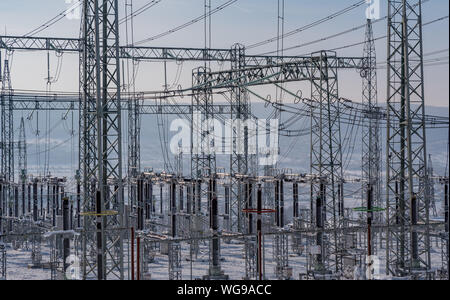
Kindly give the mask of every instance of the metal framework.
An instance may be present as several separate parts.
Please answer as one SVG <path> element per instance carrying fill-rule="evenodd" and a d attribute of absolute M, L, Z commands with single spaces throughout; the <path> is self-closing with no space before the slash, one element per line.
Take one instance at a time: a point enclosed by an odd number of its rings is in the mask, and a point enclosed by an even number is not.
<path fill-rule="evenodd" d="M 6 280 L 7 278 L 7 257 L 6 248 L 4 244 L 0 242 L 0 280 Z"/>
<path fill-rule="evenodd" d="M 248 162 L 248 132 L 249 128 L 245 126 L 245 122 L 249 119 L 249 110 L 248 95 L 245 90 L 241 86 L 245 81 L 245 76 L 243 79 L 242 73 L 245 68 L 245 46 L 237 44 L 232 47 L 232 62 L 231 69 L 237 72 L 233 73 L 238 84 L 231 89 L 231 120 L 234 122 L 231 129 L 232 133 L 231 141 L 232 153 L 230 157 L 230 172 L 232 175 L 239 174 L 248 174 L 249 169 Z M 231 193 L 230 204 L 230 231 L 243 232 L 245 224 L 242 211 L 245 207 L 244 198 L 244 193 L 240 179 L 232 176 L 230 188 Z"/>
<path fill-rule="evenodd" d="M 124 279 L 123 260 L 123 235 L 121 231 L 123 214 L 122 147 L 120 85 L 119 42 L 118 11 L 118 0 L 84 1 L 83 16 L 83 43 L 81 55 L 81 84 L 82 98 L 80 110 L 80 168 L 83 179 L 83 211 L 96 213 L 85 217 L 84 222 L 85 236 L 83 271 L 84 278 L 93 273 L 101 280 L 109 278 Z M 114 210 L 116 214 L 107 215 L 105 210 Z M 96 227 L 96 235 L 91 233 Z"/>
<path fill-rule="evenodd" d="M 323 208 L 323 224 L 325 228 L 339 228 L 343 213 L 342 184 L 343 180 L 342 157 L 341 135 L 340 128 L 340 111 L 338 91 L 338 81 L 337 68 L 331 66 L 330 62 L 336 59 L 336 53 L 323 51 L 312 55 L 313 65 L 311 69 L 312 86 L 311 95 L 312 100 L 319 104 L 311 110 L 311 131 L 310 172 L 328 178 L 328 183 L 325 190 L 321 190 L 322 183 L 311 183 L 311 200 L 321 196 Z M 330 263 L 330 267 L 335 266 L 336 272 L 341 270 L 338 245 L 339 239 L 337 231 L 334 231 L 332 251 L 335 257 L 334 264 Z M 325 253 L 325 244 L 322 239 L 318 244 L 321 248 L 321 254 Z M 329 259 L 325 254 L 320 257 L 324 260 Z M 325 261 L 319 263 L 320 266 L 327 265 Z M 323 271 L 319 267 L 318 271 Z"/>
<path fill-rule="evenodd" d="M 1 172 L 4 176 L 5 181 L 10 182 L 14 182 L 14 131 L 13 127 L 14 121 L 14 117 L 11 98 L 13 93 L 11 81 L 11 77 L 9 65 L 9 60 L 5 58 L 2 80 L 2 86 L 0 98 L 1 104 L 1 158 Z M 0 204 L 2 207 L 4 215 L 9 214 L 8 206 L 11 200 L 12 192 L 9 186 L 5 186 L 2 191 L 3 195 L 3 203 Z M 1 67 L 0 72 L 1 74 Z"/>
<path fill-rule="evenodd" d="M 227 178 L 225 218 L 229 221 L 229 231 L 245 241 L 245 265 L 247 277 L 255 278 L 257 261 L 252 216 L 242 213 L 254 209 L 252 184 L 258 182 L 271 186 L 271 182 L 279 180 L 275 185 L 275 203 L 278 232 L 274 233 L 275 274 L 281 279 L 290 278 L 288 235 L 297 237 L 304 233 L 308 243 L 313 243 L 309 254 L 314 254 L 313 273 L 324 278 L 334 272 L 338 278 L 342 272 L 348 234 L 365 232 L 366 226 L 347 226 L 345 217 L 341 127 L 347 117 L 344 108 L 358 111 L 364 120 L 363 131 L 362 177 L 364 197 L 370 191 L 368 203 L 381 207 L 380 120 L 387 120 L 387 160 L 386 225 L 368 223 L 371 229 L 386 230 L 386 271 L 388 275 L 420 277 L 431 270 L 430 231 L 445 224 L 437 222 L 430 223 L 429 212 L 433 194 L 431 161 L 427 164 L 425 125 L 448 124 L 448 120 L 425 116 L 422 31 L 422 0 L 388 0 L 388 77 L 387 110 L 378 107 L 376 53 L 371 20 L 367 20 L 364 57 L 338 57 L 333 51 L 320 51 L 308 56 L 280 56 L 280 31 L 276 56 L 248 56 L 243 45 L 236 44 L 230 49 L 211 49 L 205 17 L 205 48 L 140 47 L 119 45 L 118 0 L 84 0 L 81 37 L 76 39 L 6 36 L 0 36 L 0 48 L 10 52 L 16 50 L 36 50 L 78 54 L 80 61 L 80 95 L 60 94 L 15 93 L 12 88 L 8 59 L 4 64 L 1 95 L 1 154 L 0 217 L 13 215 L 11 201 L 14 194 L 15 217 L 18 217 L 18 187 L 14 185 L 14 110 L 79 111 L 79 161 L 81 192 L 83 278 L 124 279 L 124 225 L 129 221 L 124 210 L 123 189 L 122 112 L 128 112 L 128 189 L 131 200 L 138 199 L 138 222 L 140 229 L 144 229 L 144 209 L 147 221 L 153 213 L 153 185 L 144 188 L 142 181 L 133 189 L 140 170 L 140 119 L 143 114 L 187 116 L 191 118 L 191 179 L 183 178 L 182 172 L 174 176 L 164 173 L 171 181 L 170 213 L 172 237 L 168 242 L 169 278 L 175 280 L 182 279 L 181 261 L 182 245 L 177 236 L 190 240 L 191 252 L 197 254 L 199 240 L 211 239 L 209 276 L 223 276 L 220 266 L 220 241 L 222 233 L 218 225 L 218 208 L 215 182 L 204 180 L 216 176 L 216 151 L 219 144 L 216 139 L 215 124 L 206 121 L 227 115 L 238 122 L 231 125 L 230 174 L 220 175 Z M 245 122 L 251 118 L 248 87 L 301 81 L 311 82 L 311 99 L 300 99 L 310 109 L 311 129 L 310 170 L 315 179 L 302 181 L 310 185 L 310 217 L 303 220 L 294 212 L 294 230 L 284 228 L 283 171 L 268 168 L 266 176 L 257 180 L 251 176 L 253 156 L 249 152 L 249 128 Z M 149 94 L 135 92 L 132 80 L 133 91 L 121 93 L 120 59 L 131 61 L 183 61 L 205 62 L 204 66 L 193 70 L 191 89 Z M 23 190 L 22 215 L 26 215 L 25 195 L 28 188 L 28 214 L 38 221 L 38 181 L 41 180 L 41 215 L 42 207 L 43 179 L 27 181 L 25 124 L 21 119 L 18 145 L 20 181 Z M 339 97 L 337 72 L 341 69 L 356 69 L 363 79 L 363 104 L 347 103 Z M 47 213 L 51 197 L 54 228 L 64 188 L 56 178 L 48 178 Z M 448 178 L 446 184 L 446 235 L 442 237 L 442 269 L 448 269 Z M 163 99 L 180 97 L 188 94 L 193 97 L 191 105 L 163 104 Z M 203 207 L 207 197 L 212 237 L 205 237 Z M 230 62 L 230 70 L 213 73 L 206 62 Z M 231 92 L 228 105 L 213 104 L 216 91 L 225 95 Z M 33 238 L 33 251 L 36 264 L 40 260 L 40 240 Z M 283 85 L 277 85 L 276 115 L 280 118 L 283 105 L 277 96 Z M 184 213 L 183 184 L 188 184 L 187 213 Z M 163 184 L 161 180 L 160 217 L 164 219 Z M 293 197 L 294 207 L 298 210 L 298 185 Z M 52 263 L 57 261 L 56 249 L 52 249 Z M 177 184 L 180 184 L 179 205 L 176 200 Z M 144 99 L 159 100 L 157 104 L 147 104 Z M 190 235 L 185 233 L 183 226 L 192 229 Z M 279 29 L 284 18 L 279 16 Z M 183 166 L 179 155 L 179 170 Z"/>
<path fill-rule="evenodd" d="M 233 55 L 233 49 L 215 49 L 176 47 L 157 47 L 135 46 L 119 46 L 119 57 L 122 59 L 132 59 L 136 61 L 144 60 L 167 61 L 176 61 L 180 62 L 187 61 L 210 62 L 231 62 L 234 60 Z M 0 36 L 0 48 L 11 51 L 16 50 L 49 51 L 55 51 L 61 53 L 75 53 L 83 51 L 84 39 L 68 38 L 38 37 L 21 36 Z M 245 55 L 245 66 L 259 66 L 272 64 L 276 64 L 282 62 L 292 62 L 303 57 L 297 56 L 283 56 Z"/>
<path fill-rule="evenodd" d="M 423 62 L 422 16 L 422 1 L 398 1 L 390 0 L 388 15 L 388 87 L 387 95 L 388 113 L 387 146 L 387 169 L 386 216 L 389 226 L 399 225 L 395 228 L 388 227 L 387 233 L 386 268 L 388 274 L 399 276 L 403 276 L 415 270 L 428 270 L 430 266 L 430 244 L 429 229 L 416 230 L 414 226 L 418 224 L 429 224 L 429 199 L 426 198 L 425 182 L 428 175 L 426 146 L 425 123 L 424 119 L 425 113 Z"/>
<path fill-rule="evenodd" d="M 214 124 L 210 122 L 215 118 L 211 108 L 213 101 L 212 91 L 206 81 L 207 75 L 211 71 L 205 67 L 201 67 L 192 71 L 192 76 L 193 82 L 193 86 L 202 86 L 193 90 L 192 103 L 193 110 L 191 126 L 191 176 L 197 181 L 206 176 L 208 177 L 215 173 L 216 169 L 216 157 L 214 149 L 216 141 L 215 140 Z M 202 198 L 206 198 L 208 194 L 208 188 L 200 183 L 196 190 L 196 199 L 201 199 L 197 202 L 201 205 Z M 202 207 L 197 207 L 198 213 Z"/>
<path fill-rule="evenodd" d="M 377 84 L 376 53 L 374 37 L 371 19 L 367 19 L 364 49 L 364 55 L 366 67 L 361 72 L 361 76 L 363 80 L 362 91 L 362 96 L 363 104 L 368 108 L 364 115 L 364 119 L 368 126 L 363 126 L 362 133 L 362 199 L 366 199 L 369 187 L 372 191 L 372 201 L 376 207 L 382 207 L 381 198 L 381 154 L 380 131 L 380 125 L 381 113 L 378 107 Z M 378 217 L 376 221 L 380 221 Z"/>
<path fill-rule="evenodd" d="M 26 139 L 25 126 L 24 119 L 22 116 L 19 129 L 18 151 L 18 161 L 19 179 L 19 183 L 25 182 L 27 177 L 27 150 Z"/>

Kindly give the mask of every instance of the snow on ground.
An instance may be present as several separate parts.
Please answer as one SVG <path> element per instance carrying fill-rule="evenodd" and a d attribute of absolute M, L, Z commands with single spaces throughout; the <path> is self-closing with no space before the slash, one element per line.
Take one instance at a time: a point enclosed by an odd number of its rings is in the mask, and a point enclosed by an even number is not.
<path fill-rule="evenodd" d="M 48 280 L 52 277 L 49 269 L 33 269 L 29 268 L 31 261 L 31 249 L 23 249 L 15 250 L 8 246 L 7 249 L 7 280 Z M 245 274 L 244 244 L 233 241 L 230 243 L 221 243 L 222 268 L 226 275 L 233 280 L 242 280 Z M 201 278 L 208 273 L 209 263 L 209 244 L 206 242 L 200 244 L 200 253 L 197 259 L 191 262 L 189 259 L 190 255 L 188 243 L 182 243 L 182 279 L 188 280 Z M 148 265 L 149 271 L 153 280 L 168 280 L 168 256 L 160 253 L 156 254 L 154 262 Z M 274 271 L 276 263 L 273 256 L 272 237 L 266 237 L 265 242 L 265 273 L 268 280 L 277 279 Z M 299 273 L 306 273 L 306 265 L 307 261 L 305 253 L 300 256 L 293 254 L 289 254 L 289 266 L 293 268 L 293 279 L 299 279 Z M 433 267 L 440 268 L 441 254 L 440 245 L 434 240 L 432 240 L 433 247 L 432 254 L 432 261 Z M 385 270 L 385 249 L 378 249 L 376 254 L 380 260 L 380 274 L 384 274 Z M 50 261 L 50 252 L 47 245 L 43 242 L 42 249 L 43 264 Z M 125 264 L 125 279 L 129 278 L 128 269 L 128 263 Z M 125 256 L 125 263 L 129 257 Z"/>

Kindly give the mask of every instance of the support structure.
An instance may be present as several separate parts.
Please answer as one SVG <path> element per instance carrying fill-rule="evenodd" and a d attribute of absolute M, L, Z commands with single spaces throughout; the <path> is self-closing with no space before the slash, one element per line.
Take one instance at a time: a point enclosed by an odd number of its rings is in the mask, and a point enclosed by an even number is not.
<path fill-rule="evenodd" d="M 193 81 L 193 86 L 200 86 L 193 91 L 192 102 L 192 117 L 191 130 L 192 134 L 191 139 L 191 174 L 194 179 L 199 180 L 204 176 L 209 177 L 216 173 L 216 163 L 214 131 L 214 125 L 211 121 L 215 118 L 211 107 L 213 104 L 213 99 L 212 92 L 207 81 L 210 70 L 204 67 L 201 67 L 194 70 L 192 75 Z M 200 201 L 198 202 L 200 205 L 202 196 L 206 198 L 208 194 L 208 188 L 200 184 L 196 190 L 196 196 Z M 197 207 L 199 213 L 202 207 Z"/>
<path fill-rule="evenodd" d="M 249 112 L 248 95 L 242 86 L 245 82 L 242 78 L 242 72 L 245 67 L 245 46 L 237 44 L 232 47 L 231 57 L 232 57 L 231 69 L 235 71 L 234 76 L 238 83 L 231 90 L 231 120 L 235 122 L 232 126 L 232 140 L 226 142 L 231 142 L 232 149 L 232 153 L 230 157 L 230 173 L 234 175 L 238 174 L 247 175 L 249 170 L 248 141 L 248 132 L 249 128 L 244 125 L 249 116 Z M 230 216 L 230 231 L 244 232 L 245 224 L 242 211 L 245 207 L 244 198 L 244 191 L 239 179 L 232 177 L 231 181 Z"/>
<path fill-rule="evenodd" d="M 27 179 L 27 147 L 26 140 L 25 127 L 24 120 L 22 117 L 21 120 L 19 130 L 18 151 L 18 159 L 19 181 L 19 185 L 23 186 Z"/>
<path fill-rule="evenodd" d="M 14 182 L 14 130 L 13 126 L 14 122 L 11 98 L 13 94 L 10 71 L 9 60 L 5 59 L 4 65 L 0 98 L 1 112 L 1 171 L 0 173 L 4 175 L 5 182 Z M 3 204 L 3 213 L 8 215 L 8 205 L 12 197 L 12 192 L 9 185 L 6 185 L 3 190 L 4 196 L 2 206 Z"/>
<path fill-rule="evenodd" d="M 84 221 L 84 250 L 83 273 L 85 278 L 94 273 L 99 280 L 110 279 L 124 279 L 123 258 L 123 234 L 121 230 L 123 219 L 122 146 L 119 47 L 118 0 L 88 0 L 83 2 L 82 45 L 80 72 L 82 98 L 80 110 L 80 168 L 83 181 L 83 210 L 86 215 Z M 97 238 L 91 233 L 97 229 Z"/>
<path fill-rule="evenodd" d="M 387 99 L 388 111 L 387 146 L 387 164 L 386 221 L 390 226 L 387 231 L 386 272 L 391 275 L 398 276 L 406 276 L 415 271 L 429 271 L 431 261 L 429 229 L 416 230 L 413 225 L 422 224 L 429 224 L 429 201 L 426 197 L 427 163 L 426 141 L 424 116 L 425 110 L 423 60 L 422 17 L 422 1 L 416 1 L 404 0 L 400 1 L 388 0 L 388 42 Z"/>
<path fill-rule="evenodd" d="M 365 67 L 361 72 L 361 76 L 363 80 L 362 93 L 362 100 L 367 109 L 364 113 L 364 119 L 367 124 L 362 130 L 362 177 L 363 184 L 362 195 L 363 200 L 369 192 L 367 189 L 369 186 L 373 189 L 372 194 L 372 199 L 374 206 L 381 207 L 381 161 L 380 122 L 381 114 L 378 107 L 377 84 L 377 63 L 374 37 L 371 19 L 367 19 L 364 49 L 364 55 L 363 53 Z"/>
<path fill-rule="evenodd" d="M 314 182 L 311 185 L 311 199 L 320 198 L 324 220 L 322 220 L 324 228 L 330 228 L 337 229 L 341 224 L 343 213 L 341 209 L 343 200 L 342 195 L 339 191 L 343 181 L 342 154 L 340 123 L 340 106 L 338 92 L 338 85 L 337 68 L 330 65 L 330 60 L 335 59 L 336 53 L 323 51 L 312 55 L 312 59 L 313 65 L 311 71 L 312 85 L 311 98 L 318 105 L 311 110 L 311 173 L 328 178 L 328 182 L 324 190 L 320 190 L 323 184 Z M 336 230 L 329 238 L 330 243 L 328 245 L 331 249 L 327 250 L 328 253 L 333 253 L 335 257 L 331 260 L 327 255 L 322 257 L 323 260 L 330 259 L 329 265 L 337 272 L 341 269 L 341 259 L 338 254 L 339 250 L 338 244 L 340 239 Z M 322 254 L 325 253 L 325 245 L 322 239 L 320 245 Z"/>

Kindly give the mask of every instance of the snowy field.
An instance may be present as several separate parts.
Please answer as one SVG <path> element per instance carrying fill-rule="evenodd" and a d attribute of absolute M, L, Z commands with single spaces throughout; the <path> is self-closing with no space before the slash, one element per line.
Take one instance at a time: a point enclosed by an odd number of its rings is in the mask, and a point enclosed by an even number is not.
<path fill-rule="evenodd" d="M 47 268 L 31 268 L 31 249 L 22 249 L 14 250 L 8 244 L 7 249 L 7 280 L 51 280 L 51 271 Z M 245 276 L 245 267 L 244 244 L 235 240 L 230 243 L 221 242 L 221 264 L 223 272 L 232 280 L 242 280 Z M 188 243 L 182 243 L 181 258 L 183 280 L 191 280 L 200 279 L 208 273 L 209 263 L 209 247 L 208 242 L 201 242 L 198 258 L 190 261 L 190 249 Z M 152 280 L 167 280 L 169 276 L 168 268 L 169 264 L 168 256 L 157 251 L 153 262 L 148 264 L 148 270 Z M 292 239 L 289 239 L 289 260 L 288 264 L 292 269 L 292 275 L 291 279 L 298 280 L 301 273 L 306 273 L 307 259 L 306 251 L 301 255 L 294 254 L 291 247 Z M 265 245 L 264 249 L 265 261 L 265 277 L 269 280 L 276 280 L 275 268 L 276 264 L 273 254 L 274 253 L 272 237 L 265 237 Z M 434 268 L 439 268 L 441 260 L 441 246 L 438 241 L 433 239 L 432 242 L 432 264 Z M 385 271 L 385 249 L 378 247 L 376 254 L 380 261 L 379 274 L 383 275 Z M 42 245 L 42 263 L 46 264 L 50 262 L 50 251 L 48 245 L 44 242 Z M 128 255 L 125 255 L 125 279 L 129 279 L 131 275 L 128 272 L 128 265 L 127 261 Z M 353 279 L 350 271 L 348 279 Z M 381 277 L 384 279 L 393 279 L 390 277 Z M 353 271 L 351 267 L 348 270 Z"/>

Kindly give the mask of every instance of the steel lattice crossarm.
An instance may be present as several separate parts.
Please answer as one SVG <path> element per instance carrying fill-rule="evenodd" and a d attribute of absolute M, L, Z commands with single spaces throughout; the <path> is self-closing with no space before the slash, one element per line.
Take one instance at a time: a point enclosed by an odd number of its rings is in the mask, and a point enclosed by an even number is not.
<path fill-rule="evenodd" d="M 314 79 L 311 72 L 319 58 L 312 56 L 298 59 L 292 62 L 276 64 L 245 68 L 244 70 L 229 70 L 216 72 L 212 72 L 207 74 L 208 79 L 206 85 L 213 89 L 232 88 L 236 86 L 250 86 L 301 81 L 309 81 Z M 364 65 L 364 58 L 358 57 L 328 57 L 328 68 L 339 69 L 362 69 Z M 242 75 L 238 78 L 234 74 L 238 72 Z M 192 87 L 196 89 L 204 87 L 201 85 Z"/>
<path fill-rule="evenodd" d="M 167 60 L 192 61 L 230 61 L 231 49 L 218 49 L 186 48 L 160 47 L 145 47 L 125 46 L 120 48 L 119 52 L 120 58 L 142 60 L 158 60 L 163 59 Z M 16 50 L 30 50 L 34 51 L 39 50 L 52 50 L 60 52 L 81 52 L 82 40 L 71 38 L 34 37 L 8 36 L 0 36 L 0 48 L 11 51 Z"/>
<path fill-rule="evenodd" d="M 120 47 L 120 54 L 121 58 L 125 58 L 137 60 L 157 60 L 162 59 L 166 60 L 187 61 L 222 61 L 220 62 L 230 61 L 231 51 L 228 49 L 211 49 L 189 48 L 158 47 L 146 47 L 126 46 L 124 47 Z"/>
<path fill-rule="evenodd" d="M 146 60 L 162 60 L 189 61 L 205 61 L 228 62 L 233 61 L 232 49 L 214 49 L 196 48 L 174 47 L 157 47 L 135 46 L 119 46 L 119 56 L 123 59 Z M 81 52 L 82 39 L 74 38 L 33 37 L 21 36 L 0 36 L 0 49 L 5 49 L 9 51 L 19 50 L 42 51 L 52 51 L 72 53 Z M 246 66 L 250 66 L 273 65 L 281 62 L 288 63 L 304 58 L 299 56 L 272 56 L 250 55 L 243 54 Z"/>
<path fill-rule="evenodd" d="M 20 93 L 12 95 L 12 109 L 19 111 L 30 111 L 35 110 L 46 111 L 78 111 L 80 100 L 78 96 L 62 95 L 52 94 L 54 95 L 43 95 L 33 94 Z M 193 111 L 192 105 L 186 104 L 151 104 L 143 102 L 139 107 L 140 114 L 144 115 L 148 114 L 177 115 L 191 115 Z M 232 112 L 229 104 L 216 104 L 211 107 L 216 115 L 228 115 Z M 126 98 L 122 98 L 121 102 L 123 110 L 128 110 L 130 101 Z"/>
<path fill-rule="evenodd" d="M 80 52 L 80 40 L 72 38 L 58 38 L 34 37 L 12 36 L 0 36 L 0 48 L 12 51 L 13 50 L 51 50 L 63 52 Z"/>

